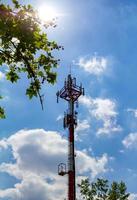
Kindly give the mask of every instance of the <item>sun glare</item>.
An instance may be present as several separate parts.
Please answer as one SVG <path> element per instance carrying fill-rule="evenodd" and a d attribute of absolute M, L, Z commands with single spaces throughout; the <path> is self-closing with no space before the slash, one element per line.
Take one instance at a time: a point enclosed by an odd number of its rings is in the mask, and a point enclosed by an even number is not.
<path fill-rule="evenodd" d="M 57 12 L 53 7 L 49 6 L 41 6 L 38 8 L 38 12 L 39 18 L 43 21 L 50 21 L 58 17 L 58 13 Z"/>

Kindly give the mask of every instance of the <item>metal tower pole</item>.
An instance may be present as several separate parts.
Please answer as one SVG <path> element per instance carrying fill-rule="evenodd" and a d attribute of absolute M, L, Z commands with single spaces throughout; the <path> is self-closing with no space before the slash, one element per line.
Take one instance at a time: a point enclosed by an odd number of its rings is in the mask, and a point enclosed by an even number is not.
<path fill-rule="evenodd" d="M 75 184 L 75 155 L 74 148 L 75 150 L 74 145 L 74 103 L 71 99 L 69 102 L 69 114 L 71 118 L 71 122 L 69 126 L 69 141 L 68 158 L 68 186 L 69 184 L 68 191 L 68 200 L 74 200 L 76 199 Z"/>
<path fill-rule="evenodd" d="M 74 135 L 74 130 L 77 124 L 77 112 L 74 111 L 75 104 L 77 101 L 79 97 L 79 96 L 84 95 L 84 89 L 81 84 L 81 86 L 77 86 L 76 83 L 76 78 L 72 78 L 71 75 L 70 73 L 65 81 L 64 87 L 59 91 L 57 93 L 57 103 L 59 97 L 68 101 L 68 104 L 69 108 L 67 112 L 64 117 L 64 128 L 68 128 L 69 133 L 68 136 L 68 166 L 66 171 L 66 164 L 62 163 L 61 162 L 58 166 L 58 174 L 62 176 L 68 174 L 68 200 L 76 200 L 76 194 L 75 175 L 75 154 Z"/>

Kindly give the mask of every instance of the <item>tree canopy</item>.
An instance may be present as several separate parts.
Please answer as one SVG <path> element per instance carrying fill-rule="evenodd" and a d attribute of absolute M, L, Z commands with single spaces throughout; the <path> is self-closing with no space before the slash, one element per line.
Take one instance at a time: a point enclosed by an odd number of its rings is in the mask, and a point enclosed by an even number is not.
<path fill-rule="evenodd" d="M 31 100 L 34 96 L 39 98 L 42 105 L 42 96 L 40 92 L 42 86 L 45 82 L 47 83 L 54 84 L 56 81 L 56 73 L 53 69 L 57 67 L 59 59 L 56 59 L 53 55 L 53 51 L 63 49 L 63 47 L 58 45 L 55 41 L 49 41 L 46 34 L 45 30 L 50 26 L 55 27 L 55 23 L 53 22 L 42 24 L 39 19 L 37 11 L 30 5 L 22 5 L 16 0 L 12 0 L 13 6 L 7 5 L 0 0 L 0 64 L 1 68 L 7 66 L 8 68 L 6 75 L 6 79 L 12 83 L 16 83 L 21 77 L 21 73 L 25 73 L 29 81 L 28 87 L 26 93 Z M 0 118 L 5 118 L 4 109 L 0 106 Z"/>
<path fill-rule="evenodd" d="M 96 182 L 89 183 L 89 179 L 82 180 L 81 182 L 82 183 L 78 185 L 80 189 L 80 192 L 83 198 L 83 199 L 88 200 L 128 200 L 129 194 L 128 192 L 127 194 L 127 189 L 125 183 L 121 181 L 120 183 L 116 182 L 112 182 L 112 183 L 110 186 L 108 180 L 100 179 L 98 178 Z"/>

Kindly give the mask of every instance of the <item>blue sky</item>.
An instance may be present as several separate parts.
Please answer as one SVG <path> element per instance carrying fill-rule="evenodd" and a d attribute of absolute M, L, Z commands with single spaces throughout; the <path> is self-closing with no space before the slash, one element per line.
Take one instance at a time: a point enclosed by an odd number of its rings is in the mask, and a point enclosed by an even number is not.
<path fill-rule="evenodd" d="M 64 80 L 68 73 L 70 64 L 72 64 L 72 73 L 77 79 L 78 83 L 82 82 L 85 88 L 85 96 L 79 100 L 78 116 L 79 120 L 79 124 L 76 130 L 76 149 L 77 181 L 86 176 L 93 180 L 97 177 L 109 178 L 110 182 L 114 180 L 118 181 L 123 180 L 126 184 L 129 192 L 132 193 L 131 200 L 137 200 L 137 190 L 136 186 L 137 178 L 137 87 L 137 60 L 136 56 L 137 52 L 137 0 L 95 0 L 97 1 L 90 0 L 68 1 L 64 0 L 56 1 L 55 0 L 45 1 L 40 0 L 32 1 L 19 1 L 25 3 L 30 3 L 37 8 L 41 5 L 46 4 L 55 8 L 61 15 L 57 21 L 58 25 L 55 29 L 50 28 L 48 31 L 48 39 L 55 40 L 60 44 L 64 46 L 65 50 L 55 54 L 61 59 L 60 66 L 57 70 L 58 73 L 57 84 L 53 86 L 44 85 L 43 92 L 45 94 L 44 111 L 41 110 L 38 99 L 34 99 L 30 102 L 25 95 L 25 89 L 27 86 L 27 81 L 24 76 L 17 84 L 12 84 L 5 80 L 0 72 L 0 91 L 5 97 L 0 103 L 5 107 L 7 118 L 0 121 L 0 199 L 24 199 L 29 200 L 39 198 L 39 200 L 50 199 L 54 199 L 51 195 L 52 193 L 54 197 L 63 199 L 66 188 L 66 182 L 67 178 L 60 178 L 57 174 L 57 164 L 67 159 L 67 131 L 64 131 L 62 125 L 62 115 L 67 108 L 67 104 L 61 100 L 59 104 L 56 103 L 56 91 L 63 87 Z M 30 189 L 35 187 L 35 193 Z"/>

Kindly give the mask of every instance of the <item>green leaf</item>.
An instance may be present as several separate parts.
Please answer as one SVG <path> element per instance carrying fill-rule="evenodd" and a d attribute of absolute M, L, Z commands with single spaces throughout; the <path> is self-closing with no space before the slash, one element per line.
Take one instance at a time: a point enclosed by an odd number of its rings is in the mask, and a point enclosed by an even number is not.
<path fill-rule="evenodd" d="M 38 76 L 43 77 L 44 75 L 45 74 L 41 71 L 39 71 L 38 74 Z"/>
<path fill-rule="evenodd" d="M 26 91 L 26 95 L 28 95 L 31 100 L 33 98 L 31 97 L 35 97 L 33 96 L 37 97 L 37 93 L 31 85 Z"/>
<path fill-rule="evenodd" d="M 3 63 L 3 61 L 0 57 L 0 65 L 4 64 Z"/>
<path fill-rule="evenodd" d="M 57 74 L 53 72 L 47 72 L 47 81 L 52 84 L 54 84 L 56 82 L 56 78 Z"/>
<path fill-rule="evenodd" d="M 17 82 L 17 81 L 19 78 L 18 74 L 14 71 L 11 70 L 11 71 L 6 74 L 7 81 L 8 80 L 12 82 L 12 83 Z"/>
<path fill-rule="evenodd" d="M 12 0 L 12 1 L 15 6 L 15 8 L 18 8 L 16 9 L 20 8 L 20 5 L 18 1 L 16 0 Z"/>
<path fill-rule="evenodd" d="M 32 82 L 29 87 L 26 91 L 26 95 L 28 95 L 31 100 L 33 96 L 34 98 L 34 96 L 37 97 L 39 93 L 40 87 L 40 82 L 37 80 L 34 81 L 36 82 Z"/>
<path fill-rule="evenodd" d="M 5 113 L 3 108 L 1 106 L 0 109 L 0 119 L 4 119 L 5 117 Z"/>

